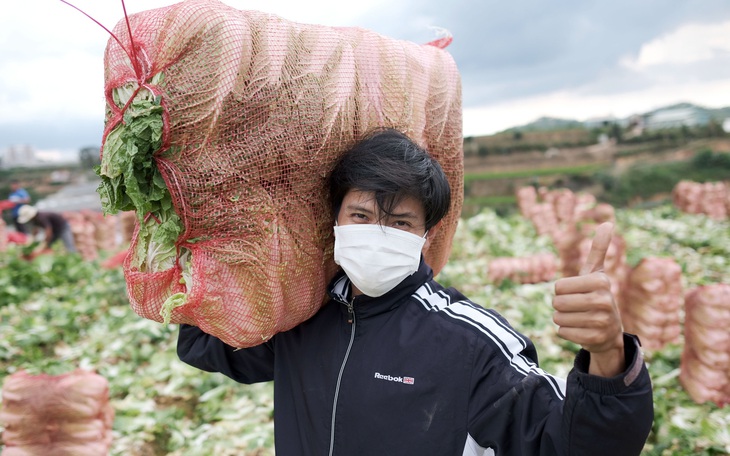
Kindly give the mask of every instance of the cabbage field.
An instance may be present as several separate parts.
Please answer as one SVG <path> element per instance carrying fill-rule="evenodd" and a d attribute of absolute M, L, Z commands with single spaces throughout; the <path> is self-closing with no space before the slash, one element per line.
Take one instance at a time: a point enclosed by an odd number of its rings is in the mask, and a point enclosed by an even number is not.
<path fill-rule="evenodd" d="M 55 255 L 42 255 L 29 262 L 21 258 L 21 248 L 11 245 L 6 252 L 0 252 L 0 380 L 22 368 L 33 373 L 59 374 L 79 368 L 91 369 L 108 379 L 115 416 L 112 455 L 188 455 L 192 456 L 273 455 L 272 384 L 240 385 L 220 375 L 202 372 L 179 362 L 175 350 L 177 331 L 176 325 L 164 325 L 138 317 L 129 307 L 122 270 L 101 268 L 101 261 L 87 261 L 57 251 Z M 487 272 L 490 259 L 508 256 L 523 256 L 555 251 L 550 238 L 538 236 L 532 224 L 519 214 L 500 216 L 489 209 L 460 222 L 449 263 L 439 275 L 440 282 L 457 287 L 479 304 L 497 309 L 537 344 L 542 367 L 558 375 L 566 375 L 572 364 L 575 346 L 556 337 L 556 329 L 551 320 L 552 282 L 522 285 L 506 281 L 498 285 L 488 283 Z M 625 238 L 628 264 L 635 265 L 642 257 L 671 256 L 681 265 L 684 290 L 710 283 L 730 283 L 730 221 L 683 213 L 669 205 L 644 210 L 616 209 L 616 232 Z M 679 384 L 681 342 L 646 355 L 655 390 L 655 423 L 643 455 L 711 455 L 730 454 L 730 408 L 695 403 Z"/>

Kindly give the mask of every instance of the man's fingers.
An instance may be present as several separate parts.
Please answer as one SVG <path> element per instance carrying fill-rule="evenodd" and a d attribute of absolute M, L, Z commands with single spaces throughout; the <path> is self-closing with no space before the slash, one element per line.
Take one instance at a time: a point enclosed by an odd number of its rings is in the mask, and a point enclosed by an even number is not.
<path fill-rule="evenodd" d="M 610 222 L 605 222 L 598 227 L 592 243 L 591 248 L 586 261 L 580 271 L 579 275 L 584 275 L 599 271 L 603 271 L 605 256 L 612 239 L 614 225 Z"/>
<path fill-rule="evenodd" d="M 557 295 L 553 298 L 553 308 L 559 312 L 580 312 L 597 310 L 602 307 L 605 310 L 610 310 L 612 303 L 610 295 L 610 291 L 606 292 L 597 292 L 585 292 L 573 294 Z"/>
<path fill-rule="evenodd" d="M 611 284 L 610 279 L 604 274 L 599 275 L 589 275 L 568 277 L 559 279 L 555 282 L 554 289 L 556 295 L 579 294 L 603 290 L 610 292 L 611 288 Z"/>

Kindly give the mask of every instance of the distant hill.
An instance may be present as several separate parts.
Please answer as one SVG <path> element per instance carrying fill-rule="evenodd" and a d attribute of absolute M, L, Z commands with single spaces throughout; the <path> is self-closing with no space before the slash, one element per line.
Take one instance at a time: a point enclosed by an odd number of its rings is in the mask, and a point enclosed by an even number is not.
<path fill-rule="evenodd" d="M 522 132 L 543 131 L 563 130 L 573 128 L 579 128 L 583 127 L 583 123 L 576 120 L 547 117 L 542 117 L 528 124 L 522 126 L 510 128 L 504 131 L 508 133 L 518 131 Z"/>
<path fill-rule="evenodd" d="M 499 133 L 530 132 L 563 130 L 575 128 L 584 128 L 586 122 L 570 119 L 566 119 L 546 117 L 542 117 L 534 121 L 524 125 L 509 128 Z M 725 119 L 730 117 L 730 107 L 716 108 L 708 108 L 698 105 L 690 103 L 680 103 L 666 106 L 638 115 L 648 117 L 659 112 L 671 109 L 682 108 L 694 108 L 706 114 L 711 120 L 715 120 L 721 122 Z M 627 121 L 629 119 L 616 119 L 617 122 Z"/>

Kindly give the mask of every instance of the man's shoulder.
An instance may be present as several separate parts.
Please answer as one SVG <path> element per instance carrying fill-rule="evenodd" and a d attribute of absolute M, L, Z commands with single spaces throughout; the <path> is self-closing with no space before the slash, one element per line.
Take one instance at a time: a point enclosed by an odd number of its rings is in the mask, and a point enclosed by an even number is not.
<path fill-rule="evenodd" d="M 494 311 L 473 302 L 456 289 L 443 287 L 433 280 L 424 284 L 411 297 L 419 304 L 421 308 L 434 316 L 442 317 L 445 321 L 453 323 L 457 327 L 462 328 L 470 332 L 483 333 L 484 328 L 499 325 L 503 325 L 507 322 Z"/>
<path fill-rule="evenodd" d="M 426 309 L 433 311 L 440 311 L 445 309 L 450 306 L 457 305 L 475 306 L 480 307 L 454 288 L 447 288 L 443 286 L 435 280 L 431 280 L 424 283 L 413 293 L 412 298 L 423 304 Z"/>
<path fill-rule="evenodd" d="M 486 308 L 472 301 L 455 289 L 441 287 L 437 284 L 426 283 L 413 294 L 412 298 L 418 302 L 422 309 L 426 311 L 430 320 L 441 328 L 445 328 L 454 336 L 461 336 L 461 343 L 472 343 L 478 349 L 493 353 L 500 353 L 513 354 L 527 350 L 531 352 L 534 346 L 531 340 L 514 328 L 505 317 L 493 309 Z M 511 355 L 504 359 L 509 360 Z"/>

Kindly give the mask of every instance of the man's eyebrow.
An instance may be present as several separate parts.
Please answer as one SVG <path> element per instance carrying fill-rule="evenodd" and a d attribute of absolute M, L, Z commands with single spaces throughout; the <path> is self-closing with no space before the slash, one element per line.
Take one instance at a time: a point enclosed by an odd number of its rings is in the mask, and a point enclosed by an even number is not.
<path fill-rule="evenodd" d="M 346 206 L 345 209 L 351 211 L 366 212 L 364 213 L 372 214 L 375 212 L 372 210 L 367 206 L 357 203 L 351 203 Z"/>
<path fill-rule="evenodd" d="M 417 219 L 418 217 L 414 212 L 408 211 L 409 212 L 399 213 L 395 213 L 389 214 L 389 217 L 398 218 L 400 218 Z"/>
<path fill-rule="evenodd" d="M 369 205 L 365 205 L 360 203 L 351 203 L 345 206 L 345 210 L 352 211 L 361 212 L 369 214 L 375 214 L 376 212 Z M 414 212 L 411 211 L 407 211 L 402 213 L 395 213 L 384 215 L 389 218 L 412 219 L 418 219 L 418 215 Z"/>

